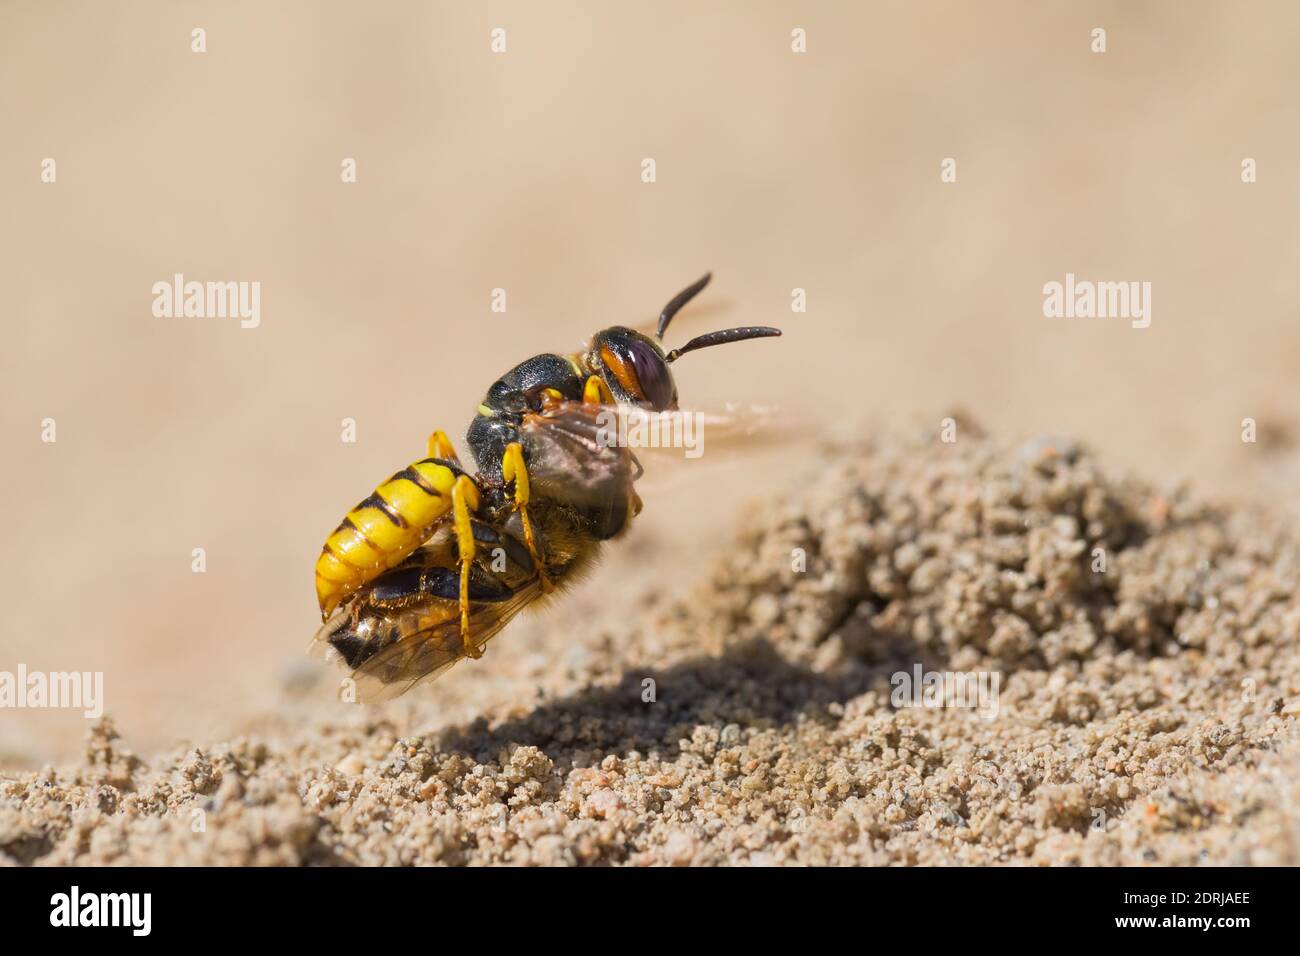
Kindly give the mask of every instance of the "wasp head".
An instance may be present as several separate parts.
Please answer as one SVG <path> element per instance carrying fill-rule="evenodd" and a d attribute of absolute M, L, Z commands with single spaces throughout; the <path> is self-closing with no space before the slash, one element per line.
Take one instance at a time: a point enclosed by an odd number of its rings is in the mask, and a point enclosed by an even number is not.
<path fill-rule="evenodd" d="M 589 364 L 605 382 L 616 401 L 647 406 L 657 411 L 677 408 L 677 389 L 664 352 L 653 339 L 627 327 L 615 326 L 599 332 L 594 338 L 588 356 Z"/>
<path fill-rule="evenodd" d="M 696 337 L 681 347 L 665 353 L 656 340 L 630 328 L 615 326 L 599 332 L 593 339 L 587 357 L 588 366 L 601 376 L 617 402 L 647 406 L 656 411 L 677 409 L 677 389 L 669 367 L 679 356 L 700 348 L 759 337 L 780 336 L 780 330 L 769 327 L 745 327 L 722 330 Z M 707 275 L 678 294 L 666 305 L 660 315 L 656 338 L 661 340 L 674 315 L 708 284 L 712 274 Z"/>

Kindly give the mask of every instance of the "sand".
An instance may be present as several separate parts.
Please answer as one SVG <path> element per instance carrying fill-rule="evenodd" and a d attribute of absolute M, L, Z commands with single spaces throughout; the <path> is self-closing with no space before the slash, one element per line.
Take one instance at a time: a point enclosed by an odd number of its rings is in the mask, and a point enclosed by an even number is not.
<path fill-rule="evenodd" d="M 105 718 L 91 733 L 83 761 L 0 780 L 0 861 L 22 864 L 997 864 L 1296 864 L 1300 858 L 1299 662 L 1300 546 L 1269 513 L 1205 506 L 1185 493 L 1107 474 L 1086 450 L 1061 440 L 1006 447 L 963 431 L 954 445 L 916 437 L 823 451 L 833 465 L 754 504 L 731 547 L 686 602 L 658 601 L 648 578 L 620 612 L 622 627 L 588 627 L 564 612 L 504 632 L 463 681 L 447 680 L 379 709 L 342 705 L 330 699 L 335 674 L 312 663 L 285 676 L 284 705 L 246 721 L 246 733 L 138 759 Z M 996 717 L 968 707 L 894 707 L 891 675 L 928 671 L 980 672 L 999 681 Z"/>

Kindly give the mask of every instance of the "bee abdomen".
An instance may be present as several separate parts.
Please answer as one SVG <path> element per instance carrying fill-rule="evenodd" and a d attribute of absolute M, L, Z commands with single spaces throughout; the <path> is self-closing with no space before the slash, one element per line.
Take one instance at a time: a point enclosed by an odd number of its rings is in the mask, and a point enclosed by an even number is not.
<path fill-rule="evenodd" d="M 451 489 L 461 470 L 438 459 L 422 459 L 395 474 L 351 510 L 326 541 L 316 564 L 316 588 L 323 618 L 327 618 L 337 606 L 382 572 L 402 561 L 427 539 L 429 528 L 451 509 Z"/>

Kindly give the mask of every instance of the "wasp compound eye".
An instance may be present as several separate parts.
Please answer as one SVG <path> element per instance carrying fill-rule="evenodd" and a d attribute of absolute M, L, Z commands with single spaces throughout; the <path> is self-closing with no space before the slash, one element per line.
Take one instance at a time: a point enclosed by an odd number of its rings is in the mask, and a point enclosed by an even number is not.
<path fill-rule="evenodd" d="M 641 392 L 653 408 L 660 411 L 670 408 L 675 399 L 675 389 L 671 375 L 660 353 L 650 344 L 634 339 L 629 346 L 630 357 Z"/>

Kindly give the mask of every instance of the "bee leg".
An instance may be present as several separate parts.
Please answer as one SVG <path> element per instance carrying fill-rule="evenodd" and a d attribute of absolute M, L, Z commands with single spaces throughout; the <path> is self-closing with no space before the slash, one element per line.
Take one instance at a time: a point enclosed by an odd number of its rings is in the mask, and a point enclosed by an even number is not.
<path fill-rule="evenodd" d="M 502 462 L 502 476 L 505 481 L 514 481 L 514 509 L 519 512 L 527 548 L 537 570 L 543 592 L 548 592 L 554 587 L 546 572 L 527 509 L 530 496 L 529 477 L 521 446 L 518 442 L 508 443 Z"/>
<path fill-rule="evenodd" d="M 583 391 L 583 403 L 588 405 L 615 404 L 614 398 L 608 387 L 600 376 L 593 374 L 587 378 Z"/>
<path fill-rule="evenodd" d="M 459 464 L 459 459 L 453 445 L 444 431 L 439 429 L 434 431 L 429 437 L 427 447 L 427 458 L 437 458 Z"/>
<path fill-rule="evenodd" d="M 472 644 L 469 624 L 470 570 L 475 553 L 475 544 L 470 512 L 477 511 L 479 504 L 479 488 L 472 479 L 463 474 L 458 476 L 452 490 L 453 523 L 458 547 L 460 631 L 464 653 L 469 657 L 476 659 L 482 656 L 483 650 Z"/>
<path fill-rule="evenodd" d="M 557 389 L 553 388 L 544 388 L 541 394 L 541 405 L 544 412 L 548 410 L 553 409 L 564 402 L 565 398 L 563 393 Z"/>

